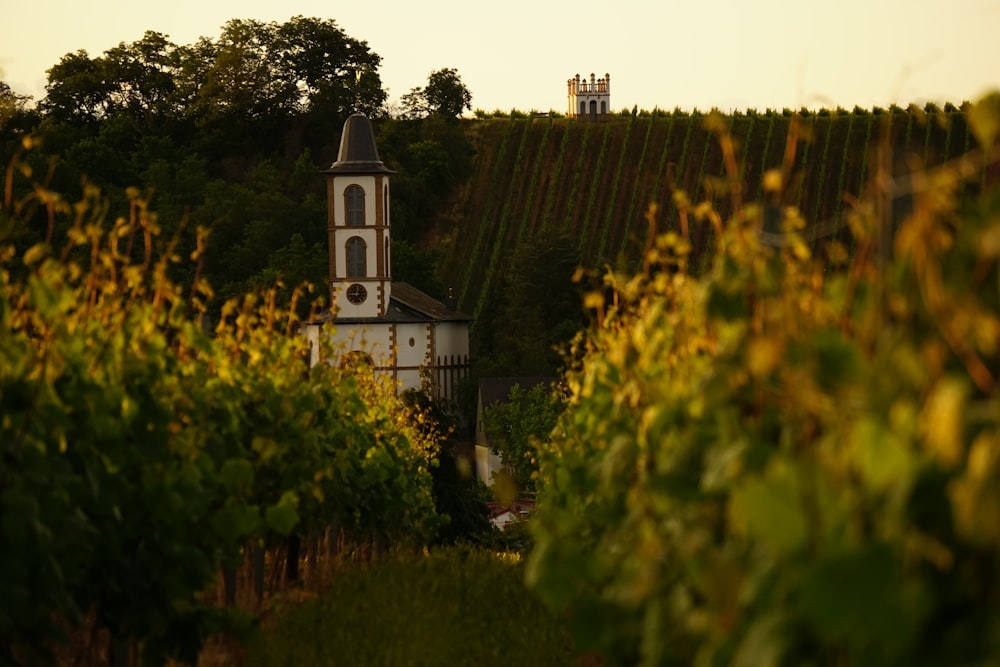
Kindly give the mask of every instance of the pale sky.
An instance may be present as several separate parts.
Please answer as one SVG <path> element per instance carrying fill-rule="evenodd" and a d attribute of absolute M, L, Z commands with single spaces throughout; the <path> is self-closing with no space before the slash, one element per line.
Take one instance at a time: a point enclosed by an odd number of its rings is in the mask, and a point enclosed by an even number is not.
<path fill-rule="evenodd" d="M 1000 0 L 612 0 L 607 2 L 535 0 L 472 1 L 446 0 L 169 0 L 161 3 L 132 0 L 9 0 L 0 12 L 0 78 L 21 94 L 43 97 L 47 70 L 65 54 L 83 48 L 94 58 L 121 42 L 136 42 L 147 29 L 165 33 L 174 44 L 191 44 L 201 36 L 217 38 L 225 21 L 234 18 L 284 22 L 295 15 L 335 20 L 348 36 L 364 41 L 383 59 L 379 74 L 392 102 L 414 87 L 424 85 L 430 71 L 453 66 L 473 95 L 473 108 L 566 111 L 566 80 L 576 75 L 611 73 L 611 108 L 718 109 L 879 106 L 972 101 L 988 90 L 1000 90 Z"/>

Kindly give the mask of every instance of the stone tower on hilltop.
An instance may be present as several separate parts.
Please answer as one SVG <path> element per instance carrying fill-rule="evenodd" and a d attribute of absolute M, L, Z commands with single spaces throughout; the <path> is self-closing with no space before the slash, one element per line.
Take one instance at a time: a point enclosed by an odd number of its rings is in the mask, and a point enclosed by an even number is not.
<path fill-rule="evenodd" d="M 595 74 L 591 73 L 588 81 L 577 74 L 567 81 L 568 91 L 568 115 L 577 119 L 595 121 L 606 118 L 610 112 L 610 76 L 607 72 L 603 78 L 595 78 Z"/>

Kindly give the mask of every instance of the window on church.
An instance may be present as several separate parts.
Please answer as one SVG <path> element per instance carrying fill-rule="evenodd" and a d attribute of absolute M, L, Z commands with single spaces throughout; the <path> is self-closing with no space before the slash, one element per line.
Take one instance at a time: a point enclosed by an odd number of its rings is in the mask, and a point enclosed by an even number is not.
<path fill-rule="evenodd" d="M 356 185 L 351 185 L 345 190 L 346 218 L 347 226 L 363 226 L 365 223 L 365 193 L 363 187 Z"/>
<path fill-rule="evenodd" d="M 364 240 L 359 237 L 352 237 L 346 242 L 347 265 L 347 278 L 354 278 L 366 277 L 367 273 L 366 266 L 366 245 Z"/>

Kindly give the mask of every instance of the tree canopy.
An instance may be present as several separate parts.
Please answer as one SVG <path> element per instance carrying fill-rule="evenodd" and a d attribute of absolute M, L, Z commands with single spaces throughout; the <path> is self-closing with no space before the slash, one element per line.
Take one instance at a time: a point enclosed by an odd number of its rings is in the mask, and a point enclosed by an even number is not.
<path fill-rule="evenodd" d="M 45 96 L 34 110 L 5 84 L 0 89 L 0 129 L 4 155 L 14 155 L 26 133 L 39 139 L 25 159 L 36 175 L 48 174 L 47 185 L 74 198 L 84 184 L 102 189 L 111 216 L 128 215 L 127 189 L 134 187 L 151 194 L 163 238 L 177 237 L 177 250 L 183 254 L 194 251 L 198 226 L 209 230 L 203 271 L 222 297 L 255 286 L 278 287 L 283 295 L 302 279 L 322 284 L 326 273 L 324 188 L 316 170 L 335 159 L 342 123 L 347 116 L 358 111 L 387 124 L 386 94 L 378 73 L 381 59 L 365 42 L 347 35 L 334 20 L 296 16 L 284 23 L 233 19 L 222 25 L 219 35 L 183 45 L 152 29 L 135 42 L 123 42 L 95 57 L 83 49 L 68 53 L 49 69 Z M 22 233 L 27 243 L 45 238 L 47 223 L 39 210 Z M 16 175 L 12 182 L 14 196 L 33 202 L 29 178 Z M 414 184 L 418 186 L 432 177 L 430 172 Z M 189 267 L 176 266 L 177 278 Z"/>
<path fill-rule="evenodd" d="M 466 110 L 471 110 L 472 95 L 461 79 L 455 68 L 443 68 L 430 73 L 426 87 L 415 87 L 401 99 L 405 115 L 412 117 L 424 117 L 430 115 L 437 115 L 449 118 L 457 118 Z"/>
<path fill-rule="evenodd" d="M 495 452 L 501 455 L 504 470 L 520 492 L 535 492 L 535 477 L 537 470 L 537 448 L 539 443 L 547 439 L 555 426 L 564 407 L 563 401 L 549 382 L 543 382 L 524 389 L 518 383 L 512 387 L 505 401 L 498 402 L 487 409 L 485 414 L 486 428 L 494 444 Z"/>

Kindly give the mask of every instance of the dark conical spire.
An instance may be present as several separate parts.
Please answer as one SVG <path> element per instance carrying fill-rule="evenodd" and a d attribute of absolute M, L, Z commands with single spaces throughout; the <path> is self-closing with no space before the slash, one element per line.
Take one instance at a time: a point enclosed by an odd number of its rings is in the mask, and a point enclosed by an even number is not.
<path fill-rule="evenodd" d="M 356 173 L 396 173 L 386 167 L 380 159 L 375 141 L 373 129 L 369 120 L 364 114 L 356 113 L 347 118 L 343 127 L 337 162 L 322 173 L 341 173 L 345 174 Z"/>

